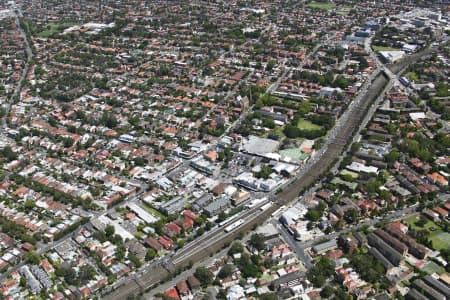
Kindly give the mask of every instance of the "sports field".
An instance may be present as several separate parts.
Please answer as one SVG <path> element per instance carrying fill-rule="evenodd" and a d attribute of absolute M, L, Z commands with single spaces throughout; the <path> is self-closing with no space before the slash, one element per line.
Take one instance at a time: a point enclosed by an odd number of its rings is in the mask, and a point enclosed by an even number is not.
<path fill-rule="evenodd" d="M 336 5 L 334 3 L 326 2 L 319 2 L 313 1 L 307 4 L 308 9 L 309 8 L 322 10 L 326 10 L 328 11 L 334 9 Z"/>
<path fill-rule="evenodd" d="M 389 47 L 378 46 L 372 45 L 372 49 L 375 51 L 399 51 L 400 49 Z"/>
<path fill-rule="evenodd" d="M 415 224 L 419 219 L 420 214 L 416 214 L 404 219 L 405 223 L 409 226 L 414 230 L 422 230 L 426 229 L 430 232 L 428 237 L 432 242 L 432 248 L 435 250 L 440 250 L 450 248 L 450 233 L 443 231 L 441 227 L 434 222 L 428 219 L 426 223 L 421 227 Z"/>
<path fill-rule="evenodd" d="M 300 118 L 297 124 L 297 127 L 301 130 L 318 130 L 322 129 L 322 127 L 318 125 L 314 124 L 306 119 Z"/>

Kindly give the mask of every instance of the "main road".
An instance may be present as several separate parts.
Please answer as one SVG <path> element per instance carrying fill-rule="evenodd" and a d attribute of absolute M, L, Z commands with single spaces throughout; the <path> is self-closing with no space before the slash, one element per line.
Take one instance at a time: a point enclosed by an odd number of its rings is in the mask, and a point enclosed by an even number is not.
<path fill-rule="evenodd" d="M 27 59 L 25 63 L 25 66 L 23 70 L 20 78 L 13 93 L 9 99 L 7 103 L 4 104 L 4 115 L 1 120 L 1 130 L 5 130 L 7 127 L 7 120 L 10 110 L 11 106 L 15 101 L 20 100 L 20 93 L 22 89 L 24 82 L 29 70 L 29 65 L 32 58 L 32 51 L 27 38 L 26 34 L 21 26 L 19 18 L 21 14 L 20 10 L 14 9 L 14 16 L 16 25 L 25 44 L 25 50 Z"/>

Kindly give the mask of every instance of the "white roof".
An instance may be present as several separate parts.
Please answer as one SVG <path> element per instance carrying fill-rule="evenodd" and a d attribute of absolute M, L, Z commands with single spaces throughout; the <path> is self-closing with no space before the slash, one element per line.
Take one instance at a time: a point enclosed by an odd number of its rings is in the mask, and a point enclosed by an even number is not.
<path fill-rule="evenodd" d="M 286 270 L 282 268 L 278 270 L 277 271 L 277 275 L 278 273 L 279 277 L 283 277 L 282 276 L 287 274 Z"/>
<path fill-rule="evenodd" d="M 405 55 L 405 52 L 403 51 L 379 51 L 380 55 L 381 55 L 385 58 L 389 60 L 394 61 L 399 59 Z"/>
<path fill-rule="evenodd" d="M 374 173 L 378 174 L 378 168 L 373 166 L 367 166 L 363 164 L 356 162 L 352 162 L 348 167 L 347 165 L 347 169 L 351 170 L 351 171 L 369 173 Z"/>
<path fill-rule="evenodd" d="M 226 295 L 227 300 L 236 300 L 240 299 L 245 298 L 245 292 L 243 288 L 239 285 L 235 285 L 231 287 L 230 287 L 227 292 L 227 297 Z"/>
<path fill-rule="evenodd" d="M 148 223 L 153 223 L 158 221 L 159 219 L 156 217 L 152 215 L 136 204 L 135 203 L 131 203 L 129 204 L 128 205 L 129 209 L 135 213 L 141 219 Z"/>
<path fill-rule="evenodd" d="M 6 253 L 0 258 L 3 259 L 3 260 L 8 262 L 12 259 L 14 259 L 14 256 L 10 253 Z"/>
<path fill-rule="evenodd" d="M 234 194 L 237 190 L 237 188 L 231 185 L 230 185 L 226 187 L 224 192 L 226 193 L 224 194 L 230 195 L 230 196 Z"/>
<path fill-rule="evenodd" d="M 420 119 L 425 119 L 426 117 L 424 112 L 419 112 L 415 113 L 411 113 L 409 114 L 410 118 L 414 121 L 416 121 Z"/>
<path fill-rule="evenodd" d="M 134 236 L 117 223 L 106 216 L 104 215 L 98 218 L 98 221 L 106 225 L 110 225 L 114 226 L 115 232 L 115 234 L 117 234 L 121 236 L 124 240 L 127 239 L 134 239 Z"/>

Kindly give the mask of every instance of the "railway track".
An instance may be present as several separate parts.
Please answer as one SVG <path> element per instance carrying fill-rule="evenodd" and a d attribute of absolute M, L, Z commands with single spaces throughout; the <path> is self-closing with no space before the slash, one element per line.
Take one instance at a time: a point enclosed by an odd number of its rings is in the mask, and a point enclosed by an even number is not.
<path fill-rule="evenodd" d="M 338 133 L 333 139 L 319 161 L 310 167 L 306 175 L 301 177 L 288 189 L 279 194 L 278 204 L 285 205 L 294 199 L 303 191 L 319 179 L 319 177 L 325 174 L 335 162 L 337 157 L 342 153 L 350 141 L 365 116 L 367 111 L 372 103 L 377 98 L 379 94 L 388 83 L 388 78 L 384 73 L 380 73 L 380 75 L 374 80 L 373 85 L 367 92 L 364 102 L 358 107 L 354 107 L 347 121 L 343 124 Z"/>
<path fill-rule="evenodd" d="M 144 273 L 139 279 L 133 278 L 109 294 L 105 296 L 105 299 L 125 299 L 128 295 L 141 293 L 150 288 L 160 283 L 161 279 L 173 274 L 170 270 L 175 270 L 186 267 L 192 262 L 201 261 L 210 255 L 218 251 L 233 241 L 245 232 L 251 230 L 268 219 L 272 213 L 282 206 L 297 198 L 301 192 L 305 190 L 320 178 L 319 177 L 325 175 L 336 162 L 340 154 L 345 150 L 359 126 L 368 111 L 370 106 L 373 102 L 389 83 L 389 76 L 383 70 L 373 81 L 371 87 L 366 91 L 365 100 L 359 107 L 352 108 L 352 112 L 337 134 L 329 144 L 326 150 L 322 156 L 317 162 L 310 166 L 307 172 L 289 185 L 281 192 L 271 199 L 275 203 L 272 207 L 262 212 L 250 221 L 241 226 L 239 230 L 226 234 L 223 228 L 215 233 L 223 235 L 222 238 L 209 245 L 208 239 L 199 241 L 197 251 L 193 251 L 189 258 L 174 264 L 169 268 L 158 265 Z M 412 55 L 398 63 L 390 66 L 389 67 L 393 74 L 399 74 L 408 66 L 436 52 L 436 48 L 431 47 Z"/>
<path fill-rule="evenodd" d="M 287 204 L 297 198 L 301 192 L 305 190 L 315 182 L 322 176 L 325 175 L 334 164 L 339 155 L 343 152 L 364 118 L 370 106 L 389 82 L 388 77 L 384 72 L 380 72 L 380 74 L 375 78 L 371 87 L 366 94 L 365 99 L 360 106 L 352 108 L 352 111 L 346 122 L 342 125 L 339 131 L 329 144 L 327 149 L 319 160 L 308 167 L 308 172 L 298 178 L 294 181 L 281 192 L 273 197 L 274 205 L 268 209 L 262 212 L 254 211 L 250 211 L 243 215 L 244 219 L 251 218 L 237 230 L 225 234 L 224 228 L 217 229 L 211 237 L 203 237 L 198 240 L 195 247 L 187 249 L 182 249 L 172 257 L 172 263 L 170 267 L 159 265 L 155 266 L 147 272 L 143 273 L 139 279 L 134 278 L 105 297 L 105 299 L 123 299 L 132 294 L 136 294 L 144 292 L 146 288 L 150 288 L 160 283 L 161 279 L 166 277 L 188 266 L 193 262 L 200 261 L 217 252 L 241 236 L 243 232 L 247 232 L 254 229 L 257 225 L 261 224 L 269 218 L 273 212 L 283 205 Z"/>

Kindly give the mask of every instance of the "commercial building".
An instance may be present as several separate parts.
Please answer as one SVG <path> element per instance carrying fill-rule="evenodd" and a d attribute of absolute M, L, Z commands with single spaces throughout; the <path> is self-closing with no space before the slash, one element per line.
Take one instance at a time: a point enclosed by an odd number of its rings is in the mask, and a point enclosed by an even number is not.
<path fill-rule="evenodd" d="M 382 59 L 383 60 L 388 63 L 394 63 L 400 60 L 405 56 L 405 52 L 403 51 L 379 51 L 379 53 Z"/>
<path fill-rule="evenodd" d="M 220 169 L 219 167 L 214 165 L 210 162 L 202 158 L 197 158 L 199 159 L 192 160 L 190 164 L 193 168 L 201 172 L 213 177 L 217 177 L 220 173 Z"/>

